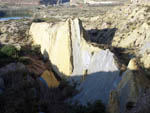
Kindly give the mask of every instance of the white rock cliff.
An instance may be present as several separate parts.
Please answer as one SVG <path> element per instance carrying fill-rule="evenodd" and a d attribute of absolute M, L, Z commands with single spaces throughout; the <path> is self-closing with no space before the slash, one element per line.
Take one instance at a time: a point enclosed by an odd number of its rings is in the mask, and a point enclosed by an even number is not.
<path fill-rule="evenodd" d="M 70 19 L 65 22 L 59 22 L 58 24 L 42 23 L 33 23 L 30 29 L 30 34 L 32 37 L 35 44 L 39 44 L 41 47 L 41 51 L 45 57 L 48 57 L 52 64 L 53 68 L 57 73 L 60 77 L 65 76 L 69 76 L 69 80 L 78 82 L 77 88 L 80 92 L 70 100 L 74 102 L 78 101 L 80 104 L 85 105 L 89 102 L 91 103 L 97 100 L 102 100 L 102 102 L 110 108 L 110 113 L 121 112 L 125 112 L 127 104 L 131 102 L 136 103 L 140 96 L 149 85 L 147 78 L 140 72 L 137 64 L 135 59 L 131 60 L 128 66 L 128 70 L 121 75 L 119 70 L 115 59 L 115 55 L 107 49 L 105 50 L 99 48 L 90 43 L 88 40 L 89 39 L 85 31 L 82 26 L 80 19 Z"/>
<path fill-rule="evenodd" d="M 110 91 L 116 88 L 120 80 L 119 71 L 118 67 L 115 63 L 114 54 L 108 50 L 103 50 L 99 48 L 94 46 L 85 40 L 88 40 L 88 37 L 85 32 L 79 19 L 70 19 L 65 22 L 61 22 L 57 24 L 54 25 L 46 23 L 33 23 L 30 29 L 30 33 L 33 38 L 34 43 L 37 44 L 41 45 L 41 52 L 48 57 L 51 62 L 53 66 L 53 69 L 61 76 L 65 75 L 66 76 L 70 76 L 70 80 L 74 80 L 79 82 L 81 84 L 76 88 L 81 91 L 80 92 L 79 94 L 75 96 L 72 100 L 77 101 L 84 105 L 88 102 L 93 102 L 100 99 L 106 104 L 108 103 L 109 95 Z"/>

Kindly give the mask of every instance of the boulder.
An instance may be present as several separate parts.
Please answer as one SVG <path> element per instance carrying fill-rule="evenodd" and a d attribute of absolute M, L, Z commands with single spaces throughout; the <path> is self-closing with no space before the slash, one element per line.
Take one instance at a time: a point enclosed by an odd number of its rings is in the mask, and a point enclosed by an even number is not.
<path fill-rule="evenodd" d="M 30 30 L 30 34 L 33 38 L 34 44 L 39 44 L 41 47 L 41 51 L 45 57 L 48 57 L 52 64 L 52 67 L 54 70 L 60 76 L 70 76 L 68 80 L 77 82 L 80 84 L 76 87 L 80 92 L 79 94 L 72 98 L 72 101 L 79 101 L 80 104 L 85 105 L 89 102 L 93 103 L 96 99 L 97 100 L 101 99 L 103 103 L 108 104 L 109 94 L 112 90 L 116 88 L 121 78 L 119 75 L 119 70 L 115 59 L 115 55 L 107 49 L 107 50 L 100 49 L 100 48 L 93 45 L 89 42 L 88 41 L 89 38 L 86 33 L 82 26 L 81 20 L 77 19 L 70 19 L 65 22 L 60 22 L 56 24 L 44 23 L 33 23 L 31 26 Z"/>
<path fill-rule="evenodd" d="M 135 59 L 131 59 L 128 66 L 128 70 L 125 72 L 124 72 L 122 76 L 123 76 L 122 79 L 119 84 L 116 90 L 117 92 L 119 102 L 119 106 L 120 110 L 121 113 L 127 111 L 125 110 L 129 110 L 132 109 L 142 95 L 150 85 L 149 83 L 150 83 L 146 76 L 141 72 L 143 71 L 140 71 L 138 67 L 137 62 Z M 117 97 L 115 96 L 111 97 L 115 99 Z M 110 101 L 111 103 L 111 100 Z"/>
<path fill-rule="evenodd" d="M 134 58 L 130 60 L 128 66 L 129 71 L 130 70 L 135 71 L 139 70 L 139 68 L 138 63 L 136 58 Z"/>
<path fill-rule="evenodd" d="M 45 70 L 39 79 L 42 80 L 40 81 L 49 87 L 50 88 L 57 88 L 59 86 L 59 82 L 53 73 L 53 72 L 46 70 L 46 72 Z"/>

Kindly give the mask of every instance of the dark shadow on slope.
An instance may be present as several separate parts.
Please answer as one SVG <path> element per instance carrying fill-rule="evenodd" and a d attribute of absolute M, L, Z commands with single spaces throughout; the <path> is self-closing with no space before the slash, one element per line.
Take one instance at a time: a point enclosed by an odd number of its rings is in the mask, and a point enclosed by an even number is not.
<path fill-rule="evenodd" d="M 91 38 L 90 37 L 91 42 L 94 42 L 100 44 L 111 44 L 113 39 L 115 35 L 115 33 L 117 30 L 117 28 L 109 28 L 100 30 L 96 29 L 92 29 L 87 31 Z"/>
<path fill-rule="evenodd" d="M 73 90 L 65 86 L 66 87 L 58 87 L 58 88 L 62 93 L 60 98 L 56 101 L 55 100 L 56 97 L 55 96 L 57 95 L 53 94 L 53 99 L 52 96 L 49 102 L 49 93 L 45 93 L 45 91 L 44 89 L 43 95 L 48 96 L 48 98 L 46 97 L 42 98 L 41 96 L 42 100 L 45 100 L 49 103 L 45 104 L 44 104 L 46 109 L 43 109 L 45 113 L 49 113 L 51 110 L 55 110 L 57 108 L 61 108 L 57 110 L 61 110 L 58 112 L 58 111 L 55 113 L 71 113 L 70 111 L 71 109 L 69 105 L 70 104 L 64 103 L 64 100 L 68 99 L 68 97 L 72 97 L 77 96 L 77 98 L 90 102 L 95 102 L 90 98 L 95 98 L 95 100 L 101 100 L 104 105 L 106 106 L 109 104 L 103 101 L 109 101 L 109 96 L 111 91 L 116 89 L 121 80 L 122 77 L 118 76 L 119 71 L 115 71 L 111 72 L 99 71 L 101 72 L 90 73 L 85 76 L 81 75 L 77 75 L 69 77 L 68 80 L 72 81 L 70 80 L 79 81 L 80 83 L 79 89 L 80 88 L 82 89 L 75 92 Z M 127 101 L 123 104 L 125 104 L 124 108 L 132 110 L 134 107 L 136 103 L 131 101 Z M 96 111 L 92 112 L 90 110 L 85 112 L 82 108 L 81 106 L 76 113 L 104 113 L 99 110 L 93 109 Z M 76 107 L 76 103 L 78 106 L 80 103 L 81 102 L 77 101 L 74 100 L 75 104 L 74 107 Z M 73 86 L 72 88 L 78 87 L 79 84 L 73 84 Z M 140 71 L 134 71 L 132 72 L 136 74 L 135 75 L 140 73 Z M 48 88 L 47 86 L 46 90 L 51 90 L 52 92 L 51 88 Z M 54 104 L 53 100 L 54 101 L 57 102 Z M 58 93 L 60 94 L 61 93 L 57 92 Z M 79 95 L 79 96 L 76 95 L 80 94 Z M 61 105 L 61 106 L 58 105 L 62 104 Z M 78 93 L 80 92 L 81 94 Z M 118 99 L 120 98 L 119 96 Z M 73 83 L 75 83 L 74 81 Z M 51 91 L 50 93 L 52 93 Z M 86 95 L 88 94 L 88 96 Z M 87 99 L 86 97 L 87 96 Z M 60 103 L 61 102 L 63 103 Z M 52 107 L 49 107 L 50 106 Z"/>
<path fill-rule="evenodd" d="M 83 107 L 78 106 L 80 107 L 73 106 L 73 107 L 63 101 L 79 93 L 75 90 L 75 86 L 79 84 L 74 84 L 71 86 L 65 82 L 68 82 L 63 80 L 63 79 L 58 80 L 61 82 L 59 87 L 55 88 L 47 87 L 45 83 L 41 84 L 36 83 L 35 82 L 38 82 L 33 80 L 29 82 L 23 79 L 20 80 L 16 79 L 19 81 L 13 83 L 17 84 L 9 91 L 6 90 L 6 95 L 8 92 L 8 95 L 2 102 L 8 102 L 4 104 L 2 103 L 0 105 L 7 105 L 5 106 L 0 106 L 2 109 L 7 107 L 8 105 L 8 110 L 12 110 L 10 109 L 9 108 L 9 104 L 14 108 L 12 109 L 18 110 L 15 112 L 33 113 L 32 107 L 34 109 L 36 105 L 36 112 L 53 113 L 101 113 L 105 113 L 101 110 L 104 110 L 103 106 L 99 106 L 95 108 L 92 107 L 91 109 L 86 109 Z M 86 90 L 82 89 L 90 94 L 89 98 L 88 99 L 91 103 L 90 98 L 90 96 L 92 96 L 97 99 L 101 99 L 103 103 L 104 99 L 108 101 L 111 90 L 115 89 L 121 78 L 119 75 L 118 77 L 119 71 L 112 71 L 114 72 L 106 71 L 108 72 L 103 71 L 90 73 L 87 70 L 86 75 L 77 75 L 69 77 L 75 81 L 77 80 L 81 82 L 81 86 L 85 86 Z M 26 98 L 21 101 L 23 97 L 21 96 L 26 93 L 25 97 Z M 34 85 L 36 86 L 30 86 L 29 83 L 34 83 L 36 84 Z M 16 73 L 12 73 L 12 78 L 13 78 Z M 45 50 L 44 54 L 48 56 L 48 54 Z M 58 69 L 57 67 L 53 65 L 54 69 Z M 18 88 L 16 88 L 16 86 L 20 87 L 21 85 L 21 90 Z M 0 99 L 3 99 L 4 94 L 2 97 L 0 95 Z M 49 60 L 45 60 L 44 62 L 49 62 Z M 21 74 L 18 74 L 17 79 L 18 77 Z M 79 92 L 82 92 L 82 90 L 79 90 Z M 35 99 L 34 95 L 37 95 Z M 6 81 L 9 80 L 10 79 L 6 79 Z M 14 100 L 13 96 L 14 98 L 15 96 L 15 102 Z M 33 93 L 33 98 L 31 98 L 32 96 Z M 19 94 L 19 98 L 17 97 Z M 34 103 L 32 103 L 33 101 L 34 99 Z M 7 103 L 10 101 L 11 103 Z M 22 91 L 25 91 L 25 93 L 23 92 Z M 37 88 L 40 87 L 39 89 Z M 21 106 L 18 105 L 23 105 Z"/>
<path fill-rule="evenodd" d="M 82 89 L 90 95 L 87 101 L 91 103 L 94 103 L 94 100 L 98 100 L 102 102 L 104 105 L 104 102 L 105 98 L 108 102 L 109 98 L 109 93 L 116 88 L 117 84 L 119 83 L 120 79 L 117 80 L 117 76 L 115 79 L 115 76 L 120 72 L 116 71 L 114 72 L 98 72 L 89 74 L 88 73 L 86 77 L 81 75 L 77 75 L 72 77 L 67 77 L 69 81 L 74 80 L 73 84 L 65 84 L 63 79 L 59 82 L 63 83 L 57 88 L 51 88 L 47 86 L 41 87 L 45 89 L 41 89 L 41 108 L 42 112 L 49 113 L 53 111 L 56 111 L 53 113 L 71 113 L 72 109 L 70 105 L 70 103 L 65 103 L 64 101 L 77 95 L 78 95 L 80 91 L 82 94 L 80 95 L 87 96 L 83 94 L 82 90 L 75 90 L 75 87 L 78 87 L 79 84 L 76 84 L 75 80 L 76 81 L 80 81 L 81 87 L 84 86 L 84 89 Z M 94 113 L 105 113 L 99 110 L 95 109 L 93 109 L 85 112 L 82 107 L 76 109 L 78 111 L 74 113 L 93 113 L 92 110 L 94 110 Z M 74 101 L 74 109 L 75 111 L 76 106 L 81 104 L 79 101 L 75 100 Z M 116 85 L 112 84 L 116 79 Z M 103 111 L 103 107 L 98 109 L 102 109 Z M 45 82 L 45 80 L 43 83 L 44 86 Z M 92 98 L 95 98 L 93 101 Z M 120 78 L 119 75 L 118 77 Z M 112 75 L 112 79 L 111 77 Z M 83 96 L 82 98 L 84 98 Z M 106 106 L 106 103 L 105 104 Z"/>
<path fill-rule="evenodd" d="M 82 92 L 82 96 L 83 94 L 84 93 L 80 90 L 75 90 L 76 87 L 80 87 L 81 85 L 81 88 L 84 87 L 84 89 L 82 89 L 90 95 L 88 99 L 84 101 L 91 102 L 93 102 L 92 103 L 97 100 L 100 100 L 106 105 L 109 99 L 109 93 L 116 88 L 118 84 L 121 79 L 121 76 L 119 76 L 120 72 L 121 71 L 117 71 L 111 72 L 112 71 L 105 72 L 105 71 L 89 73 L 88 71 L 83 75 L 79 75 L 69 76 L 71 77 L 65 76 L 62 72 L 63 77 L 61 76 L 60 78 L 59 74 L 61 73 L 56 65 L 52 64 L 48 59 L 49 59 L 47 51 L 45 49 L 44 54 L 45 57 L 44 56 L 45 62 L 47 58 L 47 61 L 51 64 L 52 68 L 52 72 L 54 72 L 56 79 L 63 83 L 58 87 L 60 91 L 62 93 L 56 93 L 61 95 L 62 96 L 58 95 L 58 99 L 55 94 L 51 94 L 53 95 L 53 97 L 49 96 L 51 95 L 50 92 L 54 89 L 47 86 L 49 85 L 43 87 L 46 87 L 40 91 L 43 91 L 41 92 L 43 96 L 41 96 L 41 100 L 45 107 L 43 109 L 43 104 L 41 107 L 44 112 L 47 113 L 54 111 L 57 108 L 61 108 L 59 109 L 58 109 L 60 113 L 71 113 L 67 111 L 70 110 L 69 107 L 65 108 L 66 107 L 62 107 L 62 105 L 67 106 L 69 105 L 65 103 L 62 103 L 69 98 L 74 96 L 80 92 Z M 66 78 L 67 82 L 69 81 L 72 84 L 67 84 L 70 86 L 64 86 L 64 79 L 62 78 Z M 43 86 L 47 82 L 42 80 L 41 82 L 43 82 Z M 103 112 L 97 111 L 93 111 L 96 113 L 101 113 Z M 81 110 L 80 112 L 76 112 L 79 113 L 85 113 L 85 112 Z M 75 98 L 76 103 L 78 103 Z M 45 101 L 47 102 L 43 102 L 43 100 Z M 54 99 L 57 98 L 56 100 Z M 59 103 L 62 102 L 61 104 Z M 58 78 L 59 76 L 59 80 Z M 58 89 L 56 88 L 57 89 L 56 92 Z M 53 90 L 55 91 L 55 89 Z M 94 100 L 93 98 L 94 96 Z M 58 113 L 57 111 L 56 113 Z M 90 111 L 89 113 L 91 113 Z M 79 103 L 80 105 L 80 102 Z M 52 107 L 49 107 L 50 106 Z"/>
<path fill-rule="evenodd" d="M 120 63 L 120 66 L 118 66 L 122 68 L 121 64 L 122 66 L 122 64 L 126 66 L 128 65 L 130 59 L 134 57 L 135 57 L 134 51 L 133 49 L 116 47 L 113 47 L 112 44 L 113 39 L 117 30 L 117 28 L 109 28 L 100 30 L 96 29 L 92 29 L 87 31 L 88 35 L 89 35 L 91 44 L 100 48 L 105 49 L 103 50 L 108 49 L 115 54 L 115 55 L 118 59 Z M 123 67 L 124 69 L 124 66 Z"/>

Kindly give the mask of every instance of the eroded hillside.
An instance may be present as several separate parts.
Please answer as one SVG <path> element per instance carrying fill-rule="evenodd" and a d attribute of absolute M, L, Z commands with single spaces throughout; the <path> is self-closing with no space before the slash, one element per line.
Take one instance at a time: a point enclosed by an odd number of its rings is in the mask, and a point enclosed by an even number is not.
<path fill-rule="evenodd" d="M 106 112 L 113 113 L 149 113 L 149 94 L 150 78 L 149 74 L 150 62 L 149 48 L 150 39 L 149 34 L 150 26 L 149 22 L 150 16 L 150 6 L 130 4 L 131 5 L 117 6 L 116 7 L 108 6 L 99 7 L 93 6 L 71 6 L 41 7 L 36 9 L 40 12 L 34 13 L 35 17 L 32 19 L 12 20 L 0 23 L 0 41 L 1 45 L 0 50 L 0 102 L 1 100 L 0 108 L 2 113 L 14 113 L 18 112 L 31 113 L 35 112 L 54 113 L 102 113 Z"/>

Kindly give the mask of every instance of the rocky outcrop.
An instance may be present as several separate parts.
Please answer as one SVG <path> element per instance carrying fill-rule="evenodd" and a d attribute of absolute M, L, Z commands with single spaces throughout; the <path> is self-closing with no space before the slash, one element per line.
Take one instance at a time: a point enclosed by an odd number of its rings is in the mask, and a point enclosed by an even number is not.
<path fill-rule="evenodd" d="M 88 102 L 94 102 L 95 100 L 102 99 L 102 100 L 106 105 L 108 102 L 109 94 L 111 90 L 116 88 L 120 80 L 119 74 L 119 70 L 115 62 L 114 56 L 113 52 L 112 54 L 109 50 L 103 50 L 98 47 L 93 46 L 93 45 L 86 41 L 88 37 L 85 32 L 79 19 L 70 20 L 72 19 L 70 19 L 65 22 L 61 22 L 55 25 L 47 23 L 34 23 L 31 25 L 30 32 L 31 35 L 35 44 L 37 44 L 41 45 L 41 51 L 45 57 L 49 57 L 49 59 L 53 65 L 53 69 L 57 72 L 57 74 L 61 76 L 63 75 L 70 76 L 70 81 L 77 81 L 80 85 L 76 89 L 81 90 L 79 94 L 75 96 L 72 100 L 77 101 L 84 105 Z"/>
<path fill-rule="evenodd" d="M 54 69 L 59 75 L 63 75 L 64 74 L 68 76 L 72 73 L 73 68 L 71 58 L 72 58 L 71 47 L 70 31 L 69 27 L 69 21 L 68 21 L 64 23 L 60 23 L 55 25 L 47 23 L 34 23 L 32 24 L 30 29 L 30 33 L 33 39 L 35 44 L 37 44 L 41 45 L 41 51 L 44 56 L 49 58 L 52 64 Z"/>
<path fill-rule="evenodd" d="M 128 69 L 124 72 L 122 76 L 120 76 L 120 72 L 117 66 L 117 63 L 115 59 L 115 55 L 107 49 L 105 50 L 101 49 L 97 46 L 95 46 L 89 42 L 89 38 L 83 28 L 81 23 L 79 19 L 70 19 L 65 22 L 59 22 L 58 24 L 42 23 L 33 23 L 30 29 L 30 33 L 32 37 L 35 44 L 41 45 L 41 51 L 45 57 L 48 57 L 52 64 L 54 69 L 60 77 L 64 75 L 69 76 L 69 80 L 73 82 L 77 82 L 77 89 L 79 93 L 70 99 L 73 103 L 77 101 L 78 102 L 83 105 L 85 105 L 89 102 L 91 103 L 95 101 L 100 99 L 106 105 L 108 105 L 109 111 L 112 113 L 118 112 L 123 112 L 127 109 L 133 106 L 141 95 L 149 85 L 149 81 L 144 75 L 138 66 L 136 58 L 131 60 L 128 65 Z"/>
<path fill-rule="evenodd" d="M 131 59 L 130 63 L 129 61 L 128 70 L 121 76 L 123 76 L 122 79 L 119 84 L 116 90 L 117 92 L 119 104 L 120 111 L 121 113 L 126 111 L 127 110 L 131 110 L 135 105 L 139 99 L 143 94 L 149 87 L 149 83 L 150 83 L 146 76 L 140 71 L 137 64 L 136 59 Z M 110 104 L 111 102 L 111 100 L 117 100 L 116 96 L 111 97 L 114 99 L 110 99 Z M 113 106 L 113 102 L 112 104 L 109 106 Z M 115 112 L 110 112 L 113 113 Z M 117 107 L 116 105 L 115 107 Z"/>

